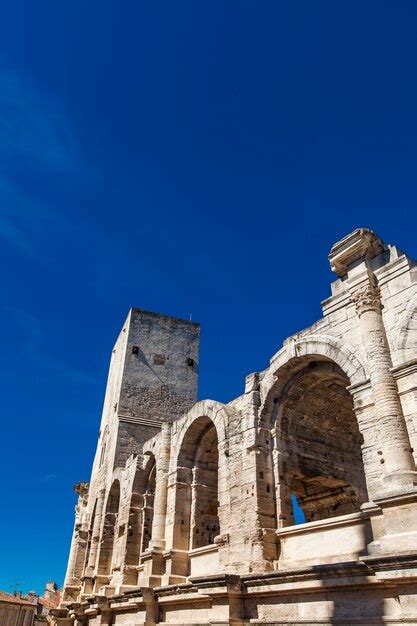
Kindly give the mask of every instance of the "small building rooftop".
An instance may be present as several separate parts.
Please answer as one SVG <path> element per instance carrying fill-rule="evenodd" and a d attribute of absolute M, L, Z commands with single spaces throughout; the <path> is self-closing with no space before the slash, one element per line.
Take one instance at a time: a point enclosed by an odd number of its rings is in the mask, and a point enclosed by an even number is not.
<path fill-rule="evenodd" d="M 24 605 L 33 605 L 33 602 L 32 602 L 17 595 L 10 594 L 0 590 L 0 603 L 5 602 L 13 604 Z"/>

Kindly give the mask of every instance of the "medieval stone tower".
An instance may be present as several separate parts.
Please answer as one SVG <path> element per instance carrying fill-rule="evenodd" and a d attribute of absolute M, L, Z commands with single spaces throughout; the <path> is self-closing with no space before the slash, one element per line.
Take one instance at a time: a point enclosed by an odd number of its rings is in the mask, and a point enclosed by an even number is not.
<path fill-rule="evenodd" d="M 70 558 L 65 581 L 65 599 L 74 598 L 79 594 L 81 577 L 83 592 L 88 593 L 108 582 L 109 561 L 119 559 L 120 567 L 116 569 L 120 584 L 135 578 L 123 556 L 128 543 L 134 543 L 137 536 L 133 534 L 128 510 L 123 534 L 119 529 L 115 537 L 117 515 L 120 507 L 124 505 L 129 509 L 130 493 L 121 493 L 121 475 L 123 486 L 130 480 L 129 487 L 133 490 L 136 468 L 142 466 L 144 444 L 171 422 L 189 410 L 197 399 L 199 351 L 199 324 L 136 309 L 131 309 L 112 351 L 106 391 L 97 447 L 87 497 L 86 484 L 80 483 L 76 488 L 86 505 L 85 510 L 78 509 Z M 153 514 L 153 490 L 147 494 L 143 507 L 144 518 L 140 528 L 145 544 L 150 537 Z M 83 530 L 85 515 L 90 518 L 89 530 Z M 132 549 L 139 554 L 140 545 Z"/>
<path fill-rule="evenodd" d="M 332 625 L 417 624 L 417 264 L 408 256 L 367 229 L 357 229 L 333 246 L 328 257 L 336 277 L 329 297 L 322 302 L 323 316 L 311 326 L 288 338 L 262 371 L 247 375 L 242 395 L 227 404 L 209 400 L 197 402 L 199 325 L 135 309 L 131 310 L 113 350 L 98 443 L 90 483 L 79 483 L 75 525 L 62 603 L 54 615 L 60 626 L 154 626 L 158 624 L 206 625 Z M 294 502 L 303 510 L 305 522 L 296 524 Z"/>

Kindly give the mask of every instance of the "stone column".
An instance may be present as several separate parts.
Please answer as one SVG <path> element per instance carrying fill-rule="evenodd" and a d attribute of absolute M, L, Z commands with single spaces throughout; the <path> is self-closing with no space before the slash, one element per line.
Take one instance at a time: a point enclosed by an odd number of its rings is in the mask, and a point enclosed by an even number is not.
<path fill-rule="evenodd" d="M 382 499 L 388 497 L 417 491 L 417 475 L 406 428 L 398 395 L 397 385 L 391 370 L 392 364 L 382 316 L 380 294 L 373 275 L 369 273 L 366 284 L 352 291 L 352 299 L 355 304 L 361 331 L 364 349 L 367 357 L 380 445 L 379 453 L 381 467 L 384 466 L 384 491 L 381 495 Z"/>
<path fill-rule="evenodd" d="M 276 528 L 279 529 L 295 524 L 291 499 L 291 493 L 288 484 L 289 473 L 284 471 L 284 466 L 287 459 L 282 443 L 283 443 L 282 437 L 275 436 L 275 443 L 273 451 L 272 449 L 273 468 L 275 488 L 276 508 Z M 265 450 L 265 455 L 269 454 L 269 450 Z"/>
<path fill-rule="evenodd" d="M 164 574 L 161 581 L 161 585 L 178 584 L 186 582 L 186 578 L 189 574 L 189 544 L 190 524 L 192 469 L 180 466 L 169 474 L 168 485 L 166 540 L 164 559 Z"/>
<path fill-rule="evenodd" d="M 96 508 L 92 531 L 91 543 L 89 556 L 86 571 L 86 575 L 92 575 L 96 564 L 98 551 L 99 547 L 101 525 L 104 505 L 105 495 L 105 488 L 99 491 Z"/>
<path fill-rule="evenodd" d="M 168 482 L 168 478 L 170 457 L 171 435 L 171 423 L 166 422 L 162 424 L 161 433 L 161 445 L 158 458 L 156 462 L 156 476 L 155 493 L 153 505 L 153 512 L 152 531 L 148 549 L 142 554 L 141 561 L 143 569 L 139 579 L 140 586 L 145 587 L 153 587 L 161 584 L 161 578 L 164 573 L 164 559 L 162 554 L 165 547 L 166 518 L 167 512 Z"/>
<path fill-rule="evenodd" d="M 157 599 L 154 592 L 153 588 L 142 587 L 141 589 L 144 605 L 145 603 L 145 626 L 155 626 L 159 621 L 159 608 Z"/>
<path fill-rule="evenodd" d="M 156 466 L 156 482 L 154 502 L 154 509 L 150 547 L 155 548 L 164 549 L 165 545 L 165 532 L 167 505 L 168 477 L 170 457 L 171 439 L 171 423 L 166 422 L 162 424 L 161 435 L 161 446 Z"/>
<path fill-rule="evenodd" d="M 95 600 L 97 604 L 97 606 L 99 613 L 99 617 L 95 621 L 102 626 L 111 626 L 113 623 L 113 616 L 114 618 L 113 612 L 110 607 L 110 598 L 103 596 L 96 596 Z"/>
<path fill-rule="evenodd" d="M 191 495 L 190 520 L 189 527 L 189 544 L 188 549 L 191 550 L 195 547 L 196 541 L 196 530 L 200 531 L 199 524 L 200 521 L 198 513 L 198 505 L 201 504 L 200 497 L 199 495 L 204 487 L 198 482 L 199 468 L 194 467 L 192 470 Z"/>
<path fill-rule="evenodd" d="M 75 523 L 71 542 L 69 559 L 64 583 L 64 588 L 73 585 L 74 581 L 74 573 L 77 556 L 78 549 L 79 531 L 80 526 L 79 521 L 79 514 L 77 508 L 76 510 Z"/>
<path fill-rule="evenodd" d="M 79 592 L 87 542 L 87 532 L 83 529 L 85 508 L 87 504 L 89 483 L 80 482 L 73 488 L 79 496 L 77 505 L 75 509 L 75 521 L 66 575 L 64 585 L 63 598 L 63 602 L 69 602 L 75 600 Z"/>
<path fill-rule="evenodd" d="M 153 514 L 154 498 L 154 493 L 147 490 L 143 496 L 143 505 L 141 509 L 141 530 L 140 534 L 141 548 L 140 552 L 142 553 L 149 549 L 149 545 L 151 538 L 149 535 L 149 525 L 150 527 L 150 533 L 152 533 Z"/>

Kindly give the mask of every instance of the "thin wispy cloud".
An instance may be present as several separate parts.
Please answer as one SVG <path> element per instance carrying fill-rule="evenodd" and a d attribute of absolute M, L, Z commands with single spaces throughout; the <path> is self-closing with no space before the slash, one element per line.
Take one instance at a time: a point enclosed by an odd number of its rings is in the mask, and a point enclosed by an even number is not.
<path fill-rule="evenodd" d="M 37 197 L 35 193 L 27 193 L 18 182 L 19 178 L 30 177 L 36 180 L 51 181 L 58 176 L 69 176 L 73 179 L 79 178 L 85 170 L 80 148 L 75 138 L 76 134 L 72 126 L 70 116 L 66 114 L 62 105 L 50 94 L 42 93 L 27 77 L 23 77 L 9 71 L 0 70 L 0 239 L 15 248 L 17 252 L 32 256 L 36 255 L 38 237 L 47 229 L 65 228 L 70 219 L 49 205 L 45 198 Z"/>
<path fill-rule="evenodd" d="M 0 71 L 0 160 L 6 164 L 15 158 L 25 161 L 29 167 L 36 169 L 46 169 L 52 172 L 72 169 L 77 166 L 80 158 L 80 151 L 75 138 L 74 130 L 71 125 L 70 119 L 57 99 L 50 94 L 43 93 L 27 78 L 8 71 Z"/>
<path fill-rule="evenodd" d="M 46 334 L 40 320 L 32 314 L 24 310 L 9 306 L 2 306 L 0 311 L 5 321 L 8 333 L 15 333 L 19 339 L 18 346 L 20 346 L 20 350 L 24 350 L 25 359 L 38 371 L 48 374 L 53 374 L 64 375 L 66 379 L 74 383 L 93 384 L 97 384 L 97 380 L 87 372 L 62 359 L 58 358 L 47 349 Z"/>
<path fill-rule="evenodd" d="M 12 248 L 13 253 L 45 266 L 57 252 L 51 242 L 59 241 L 62 249 L 66 249 L 68 255 L 75 252 L 86 259 L 86 268 L 94 280 L 95 291 L 105 292 L 108 287 L 108 272 L 113 272 L 113 265 L 108 255 L 108 250 L 112 250 L 114 255 L 124 255 L 127 268 L 137 261 L 135 249 L 129 250 L 124 240 L 118 240 L 112 232 L 105 232 L 85 207 L 70 206 L 68 191 L 93 179 L 94 185 L 89 185 L 90 190 L 100 183 L 100 175 L 84 157 L 77 127 L 70 113 L 54 94 L 48 93 L 38 84 L 25 75 L 2 68 L 0 64 L 0 242 Z M 176 270 L 159 261 L 153 249 L 141 250 L 141 263 L 149 267 L 149 280 L 154 281 L 157 272 L 163 281 L 170 274 L 175 277 Z M 176 244 L 170 234 L 170 229 L 155 230 L 153 224 L 148 234 L 144 223 L 142 236 L 156 239 L 166 249 L 171 248 L 172 256 L 176 256 Z M 184 261 L 181 266 L 182 272 L 195 274 L 195 266 Z M 91 242 L 93 234 L 96 257 L 91 257 Z M 81 195 L 74 194 L 78 203 Z M 127 259 L 130 253 L 131 257 L 130 265 Z M 50 193 L 51 189 L 55 190 L 55 195 Z M 182 260 L 177 257 L 177 265 Z"/>
<path fill-rule="evenodd" d="M 137 248 L 126 245 L 126 239 L 102 227 L 91 207 L 78 205 L 83 196 L 79 189 L 92 193 L 102 183 L 99 165 L 91 165 L 84 156 L 79 131 L 69 109 L 53 94 L 46 91 L 30 77 L 2 68 L 0 63 L 0 243 L 12 257 L 17 256 L 25 263 L 35 263 L 44 275 L 51 276 L 58 263 L 67 263 L 75 255 L 84 264 L 81 280 L 94 285 L 95 294 L 107 294 L 109 277 L 115 272 L 115 265 L 108 253 L 112 249 L 113 258 L 125 258 L 125 269 L 123 273 L 118 272 L 118 286 L 134 281 L 139 260 Z M 143 224 L 142 237 L 149 241 L 153 238 L 160 245 L 170 249 L 176 265 L 172 268 L 155 254 L 155 246 L 143 246 L 140 252 L 140 268 L 142 284 L 146 281 L 151 289 L 156 277 L 163 283 L 169 277 L 174 280 L 180 263 L 182 272 L 196 276 L 194 265 L 181 260 L 169 228 L 159 230 Z M 94 254 L 90 253 L 94 240 Z M 66 254 L 60 258 L 61 250 Z"/>
<path fill-rule="evenodd" d="M 44 232 L 46 226 L 64 228 L 67 221 L 63 215 L 50 210 L 48 206 L 23 193 L 12 180 L 5 175 L 0 175 L 0 238 L 14 246 L 21 252 L 32 256 L 36 255 L 36 238 Z"/>

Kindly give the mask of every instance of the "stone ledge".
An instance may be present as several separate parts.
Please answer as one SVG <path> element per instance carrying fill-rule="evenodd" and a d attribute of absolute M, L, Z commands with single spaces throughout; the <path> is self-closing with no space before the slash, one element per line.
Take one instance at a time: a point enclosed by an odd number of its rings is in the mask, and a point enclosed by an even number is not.
<path fill-rule="evenodd" d="M 344 276 L 347 272 L 350 265 L 361 259 L 371 259 L 377 256 L 387 249 L 382 241 L 371 229 L 359 228 L 354 231 L 333 245 L 329 254 L 329 259 L 332 270 L 339 276 Z"/>
<path fill-rule="evenodd" d="M 276 530 L 276 535 L 280 537 L 282 536 L 302 534 L 326 528 L 340 527 L 341 526 L 349 525 L 353 522 L 358 522 L 369 518 L 368 512 L 358 512 L 341 516 L 308 522 Z"/>

